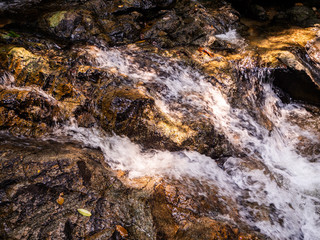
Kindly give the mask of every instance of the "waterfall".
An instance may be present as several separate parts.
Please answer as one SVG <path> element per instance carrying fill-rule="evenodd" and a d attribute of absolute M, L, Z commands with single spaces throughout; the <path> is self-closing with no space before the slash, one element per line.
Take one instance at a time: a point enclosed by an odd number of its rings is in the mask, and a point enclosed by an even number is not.
<path fill-rule="evenodd" d="M 103 69 L 112 69 L 118 73 L 127 76 L 132 86 L 136 86 L 155 99 L 156 106 L 163 112 L 176 121 L 180 121 L 181 117 L 191 119 L 201 118 L 213 124 L 221 133 L 225 135 L 235 148 L 247 155 L 245 157 L 233 156 L 227 159 L 222 168 L 218 166 L 214 160 L 197 152 L 187 151 L 174 152 L 154 150 L 145 150 L 125 137 L 107 135 L 97 128 L 88 129 L 79 127 L 74 123 L 56 131 L 60 134 L 66 134 L 79 141 L 89 146 L 99 148 L 103 151 L 106 161 L 112 168 L 128 171 L 131 178 L 146 176 L 159 176 L 177 179 L 182 179 L 186 177 L 195 178 L 218 187 L 220 196 L 229 196 L 238 206 L 240 210 L 241 220 L 273 239 L 306 239 L 311 240 L 320 239 L 318 231 L 320 227 L 320 165 L 319 156 L 301 153 L 300 149 L 302 145 L 316 146 L 319 142 L 319 136 L 306 125 L 302 126 L 298 120 L 308 121 L 311 116 L 303 107 L 296 104 L 284 104 L 273 91 L 270 84 L 260 82 L 264 97 L 264 101 L 260 103 L 261 110 L 272 123 L 272 130 L 265 128 L 250 114 L 248 108 L 233 108 L 229 102 L 226 95 L 201 72 L 176 60 L 145 53 L 137 48 L 131 47 L 119 49 L 115 48 L 104 51 L 94 48 L 86 49 L 86 53 L 93 56 L 96 60 L 96 67 Z M 266 218 L 255 218 L 259 213 L 258 207 L 270 209 L 269 214 Z M 152 83 L 160 86 L 161 91 L 148 90 L 144 87 Z M 250 167 L 249 162 L 254 162 L 257 167 Z M 145 86 L 138 84 L 141 80 Z"/>

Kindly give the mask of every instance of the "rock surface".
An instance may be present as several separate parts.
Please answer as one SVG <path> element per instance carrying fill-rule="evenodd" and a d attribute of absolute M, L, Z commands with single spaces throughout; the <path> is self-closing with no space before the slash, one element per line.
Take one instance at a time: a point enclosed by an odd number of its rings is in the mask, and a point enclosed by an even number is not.
<path fill-rule="evenodd" d="M 263 239 L 248 229 L 240 229 L 227 221 L 217 220 L 209 216 L 213 209 L 219 209 L 226 212 L 221 201 L 212 196 L 214 200 L 202 199 L 203 203 L 190 199 L 191 196 L 187 186 L 182 187 L 177 184 L 169 184 L 160 180 L 144 179 L 128 180 L 121 172 L 117 173 L 108 168 L 100 151 L 81 147 L 71 143 L 57 143 L 50 141 L 39 142 L 16 138 L 1 134 L 0 154 L 1 158 L 0 173 L 0 215 L 2 220 L 0 224 L 0 238 L 5 239 L 99 239 L 180 239 Z M 80 215 L 77 209 L 84 209 L 92 213 L 90 217 Z"/>
<path fill-rule="evenodd" d="M 225 196 L 220 197 L 217 188 L 187 178 L 180 181 L 152 178 L 129 179 L 125 172 L 111 170 L 104 161 L 101 151 L 86 148 L 70 142 L 60 143 L 42 140 L 59 128 L 73 121 L 80 127 L 88 128 L 97 127 L 106 132 L 128 137 L 146 149 L 158 149 L 171 151 L 186 150 L 196 151 L 212 158 L 222 168 L 227 156 L 244 156 L 246 149 L 236 150 L 229 140 L 208 118 L 207 110 L 190 109 L 192 105 L 176 100 L 176 104 L 186 110 L 182 113 L 173 105 L 171 110 L 178 112 L 179 118 L 174 117 L 158 104 L 160 94 L 168 92 L 164 83 L 135 78 L 130 69 L 137 68 L 149 75 L 155 74 L 164 80 L 170 77 L 162 68 L 163 58 L 171 64 L 166 68 L 189 70 L 194 78 L 200 73 L 206 76 L 206 82 L 218 87 L 234 108 L 250 110 L 250 115 L 269 131 L 273 130 L 272 124 L 259 105 L 264 99 L 260 81 L 256 76 L 264 75 L 263 81 L 271 81 L 284 101 L 297 101 L 306 105 L 313 115 L 319 114 L 320 97 L 319 82 L 320 63 L 319 50 L 319 19 L 317 1 L 306 1 L 302 4 L 294 5 L 292 1 L 285 1 L 275 11 L 271 11 L 276 1 L 230 1 L 242 14 L 254 18 L 240 21 L 240 14 L 226 1 L 152 0 L 113 1 L 93 0 L 65 1 L 17 0 L 13 2 L 0 0 L 0 130 L 11 134 L 1 136 L 0 143 L 0 217 L 0 238 L 9 239 L 192 239 L 268 239 L 240 220 L 236 203 Z M 242 199 L 244 206 L 253 206 L 258 212 L 250 216 L 253 220 L 282 221 L 270 206 L 262 206 Z M 244 159 L 244 165 L 249 169 L 268 169 L 251 159 Z M 120 71 L 112 61 L 122 61 L 124 57 L 129 70 Z M 113 50 L 123 52 L 118 59 L 116 54 L 103 59 L 103 53 Z M 82 216 L 76 211 L 82 207 L 92 213 L 91 217 Z M 110 66 L 102 65 L 104 61 L 111 61 Z M 231 219 L 220 218 L 227 214 Z M 308 147 L 305 151 L 317 151 Z M 249 4 L 250 8 L 242 9 Z"/>

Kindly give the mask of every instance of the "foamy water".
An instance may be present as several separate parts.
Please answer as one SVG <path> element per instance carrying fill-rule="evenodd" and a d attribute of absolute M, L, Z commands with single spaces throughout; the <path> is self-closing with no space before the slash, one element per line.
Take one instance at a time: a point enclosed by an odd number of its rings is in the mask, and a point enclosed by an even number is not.
<path fill-rule="evenodd" d="M 235 45 L 242 46 L 246 43 L 245 42 L 244 39 L 240 37 L 241 36 L 237 33 L 236 29 L 229 29 L 228 31 L 222 34 L 215 35 L 216 38 L 230 43 Z"/>
<path fill-rule="evenodd" d="M 304 137 L 311 145 L 319 142 L 319 135 L 303 129 L 289 120 L 292 114 L 296 117 L 307 120 L 310 114 L 298 105 L 281 103 L 268 84 L 263 84 L 264 101 L 261 105 L 264 113 L 273 124 L 272 132 L 263 127 L 244 109 L 234 109 L 229 104 L 226 97 L 199 72 L 177 61 L 156 56 L 148 55 L 135 49 L 88 50 L 88 53 L 96 57 L 98 67 L 105 69 L 115 68 L 119 74 L 127 75 L 133 86 L 138 82 L 155 83 L 162 86 L 159 91 L 148 90 L 142 85 L 138 86 L 155 99 L 157 106 L 172 118 L 179 121 L 178 117 L 199 118 L 199 112 L 203 113 L 200 117 L 210 122 L 237 148 L 247 154 L 247 158 L 230 157 L 224 164 L 224 170 L 218 167 L 214 160 L 198 153 L 186 151 L 174 152 L 153 150 L 143 151 L 141 147 L 131 142 L 128 138 L 116 136 L 107 136 L 97 129 L 90 129 L 80 128 L 73 124 L 67 125 L 63 131 L 74 138 L 90 146 L 101 148 L 109 165 L 113 168 L 129 171 L 129 177 L 150 176 L 165 176 L 179 179 L 185 177 L 196 178 L 213 184 L 219 187 L 220 194 L 228 196 L 238 203 L 242 220 L 274 239 L 304 239 L 313 240 L 320 239 L 318 232 L 320 228 L 319 208 L 320 204 L 320 159 L 316 156 L 316 161 L 311 162 L 297 151 L 297 146 L 300 142 L 299 138 Z M 256 217 L 263 207 L 269 209 L 265 218 Z M 256 168 L 246 164 L 249 160 L 258 163 Z M 253 204 L 243 206 L 240 200 Z M 143 60 L 148 63 L 142 65 Z"/>

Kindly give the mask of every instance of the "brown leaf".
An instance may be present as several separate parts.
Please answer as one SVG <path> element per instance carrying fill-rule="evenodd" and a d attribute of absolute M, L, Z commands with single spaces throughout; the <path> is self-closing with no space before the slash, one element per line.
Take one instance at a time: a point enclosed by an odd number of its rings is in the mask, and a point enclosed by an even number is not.
<path fill-rule="evenodd" d="M 122 237 L 127 237 L 128 235 L 128 233 L 126 229 L 120 225 L 116 225 L 116 229 L 120 234 Z"/>
<path fill-rule="evenodd" d="M 57 200 L 55 201 L 60 205 L 62 205 L 64 202 L 64 198 L 61 196 L 63 196 L 63 192 L 62 194 L 61 192 Z"/>

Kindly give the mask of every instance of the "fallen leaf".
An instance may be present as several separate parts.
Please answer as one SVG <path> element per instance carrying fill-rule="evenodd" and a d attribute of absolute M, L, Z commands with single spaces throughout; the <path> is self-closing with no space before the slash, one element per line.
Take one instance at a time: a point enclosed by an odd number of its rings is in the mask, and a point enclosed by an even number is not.
<path fill-rule="evenodd" d="M 126 229 L 120 225 L 116 225 L 116 229 L 120 234 L 122 237 L 127 237 L 128 235 L 128 233 Z"/>
<path fill-rule="evenodd" d="M 62 194 L 61 192 L 57 200 L 55 201 L 60 205 L 62 205 L 64 202 L 64 198 L 61 196 L 63 196 L 63 192 Z"/>
<path fill-rule="evenodd" d="M 90 217 L 92 215 L 88 210 L 84 209 L 77 209 L 77 210 L 81 215 Z"/>
<path fill-rule="evenodd" d="M 214 57 L 214 54 L 205 49 L 201 47 L 199 47 L 198 50 L 200 53 L 204 53 L 211 57 Z"/>

